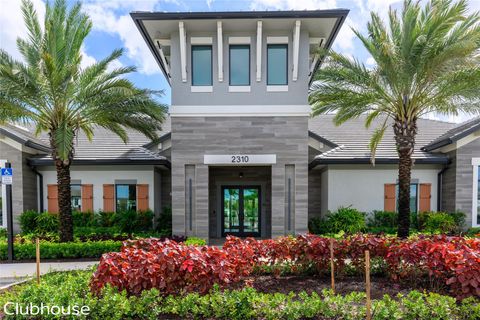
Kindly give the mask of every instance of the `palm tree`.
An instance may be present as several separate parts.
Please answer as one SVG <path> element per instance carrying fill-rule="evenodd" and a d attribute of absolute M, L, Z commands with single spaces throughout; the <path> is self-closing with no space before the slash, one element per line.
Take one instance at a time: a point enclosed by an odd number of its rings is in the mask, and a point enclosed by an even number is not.
<path fill-rule="evenodd" d="M 22 9 L 24 20 L 28 30 L 27 39 L 17 39 L 17 45 L 24 61 L 16 61 L 5 50 L 0 50 L 0 120 L 5 121 L 17 121 L 30 122 L 36 126 L 36 133 L 48 132 L 52 157 L 57 171 L 60 241 L 73 241 L 73 234 L 70 183 L 70 168 L 75 152 L 74 140 L 81 130 L 91 141 L 95 126 L 106 128 L 117 135 L 126 142 L 128 138 L 126 128 L 131 128 L 141 132 L 151 139 L 156 139 L 165 114 L 165 107 L 154 100 L 153 95 L 159 92 L 137 88 L 124 76 L 135 71 L 135 67 L 124 67 L 112 68 L 111 63 L 122 55 L 122 50 L 115 50 L 108 57 L 86 68 L 81 68 L 82 55 L 81 47 L 92 26 L 88 16 L 81 11 L 81 3 L 75 3 L 69 9 L 65 0 L 56 0 L 53 6 L 47 2 L 43 29 L 30 0 L 22 0 Z"/>
<path fill-rule="evenodd" d="M 409 236 L 410 220 L 410 191 L 411 171 L 414 164 L 411 157 L 414 150 L 418 119 L 426 114 L 435 113 L 446 115 L 456 115 L 460 112 L 478 113 L 480 109 L 480 74 L 478 50 L 480 45 L 479 13 L 467 15 L 467 2 L 463 0 L 453 3 L 449 0 L 431 0 L 422 8 L 419 3 L 407 0 L 400 15 L 390 7 L 388 27 L 376 13 L 371 13 L 371 20 L 367 25 L 368 35 L 362 35 L 358 30 L 353 30 L 375 61 L 375 67 L 369 69 L 360 61 L 335 52 L 327 53 L 327 65 L 316 74 L 309 98 L 313 111 L 313 116 L 330 112 L 335 112 L 334 122 L 339 125 L 350 119 L 366 114 L 366 127 L 369 127 L 374 119 L 381 119 L 381 125 L 374 130 L 370 144 L 372 160 L 374 165 L 375 151 L 387 128 L 392 124 L 399 158 L 398 174 L 399 186 L 398 209 L 399 216 L 398 237 L 405 237 Z"/>

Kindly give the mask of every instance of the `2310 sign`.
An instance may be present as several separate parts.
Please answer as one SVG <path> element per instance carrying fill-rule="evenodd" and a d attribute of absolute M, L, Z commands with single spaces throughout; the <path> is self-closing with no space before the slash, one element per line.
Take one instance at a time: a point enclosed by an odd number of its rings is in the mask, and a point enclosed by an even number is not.
<path fill-rule="evenodd" d="M 204 155 L 204 164 L 211 165 L 223 165 L 227 166 L 240 165 L 270 165 L 276 163 L 276 154 L 229 154 L 225 155 Z"/>
<path fill-rule="evenodd" d="M 243 155 L 232 155 L 231 158 L 231 162 L 234 163 L 249 163 L 249 156 Z"/>

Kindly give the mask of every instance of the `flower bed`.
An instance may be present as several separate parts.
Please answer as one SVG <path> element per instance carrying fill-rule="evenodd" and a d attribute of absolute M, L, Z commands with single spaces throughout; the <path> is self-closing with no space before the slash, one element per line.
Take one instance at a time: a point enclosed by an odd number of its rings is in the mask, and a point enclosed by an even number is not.
<path fill-rule="evenodd" d="M 215 283 L 224 286 L 237 282 L 250 273 L 258 266 L 269 266 L 287 263 L 300 270 L 313 265 L 317 272 L 328 270 L 330 253 L 329 248 L 330 239 L 312 235 L 303 235 L 295 238 L 285 237 L 269 240 L 240 239 L 233 237 L 228 237 L 223 249 L 205 246 L 196 247 L 179 244 L 173 241 L 161 241 L 153 239 L 130 241 L 123 245 L 120 252 L 103 255 L 98 268 L 91 281 L 92 291 L 99 292 L 106 284 L 110 284 L 131 294 L 137 294 L 146 289 L 157 288 L 164 294 L 188 292 L 206 293 Z M 370 250 L 371 257 L 385 260 L 387 273 L 394 280 L 406 279 L 409 275 L 420 276 L 426 275 L 448 287 L 452 294 L 460 298 L 471 296 L 480 296 L 480 240 L 441 236 L 423 237 L 403 241 L 393 237 L 378 237 L 370 235 L 356 235 L 335 240 L 334 251 L 336 270 L 341 273 L 347 266 L 362 270 L 364 263 L 364 250 Z"/>
<path fill-rule="evenodd" d="M 33 281 L 22 284 L 0 293 L 0 319 L 28 319 L 29 315 L 5 315 L 3 306 L 7 303 L 17 303 L 25 309 L 26 305 L 71 306 L 89 306 L 89 316 L 77 318 L 122 320 L 127 319 L 227 319 L 238 320 L 261 319 L 297 319 L 348 320 L 365 318 L 365 294 L 361 292 L 349 292 L 344 295 L 334 294 L 327 289 L 317 293 L 267 293 L 251 288 L 223 291 L 215 287 L 209 293 L 202 295 L 195 293 L 165 296 L 158 289 L 144 290 L 139 296 L 133 295 L 129 296 L 113 287 L 104 288 L 99 296 L 90 292 L 88 285 L 93 270 L 52 273 L 42 277 L 40 286 Z M 452 297 L 431 293 L 423 293 L 416 291 L 396 296 L 386 295 L 372 301 L 373 320 L 393 320 L 397 319 L 408 320 L 474 320 L 480 318 L 480 300 L 472 298 L 466 299 L 459 303 Z M 59 316 L 45 314 L 34 319 L 58 319 Z M 7 305 L 7 311 L 11 312 L 15 305 Z"/>

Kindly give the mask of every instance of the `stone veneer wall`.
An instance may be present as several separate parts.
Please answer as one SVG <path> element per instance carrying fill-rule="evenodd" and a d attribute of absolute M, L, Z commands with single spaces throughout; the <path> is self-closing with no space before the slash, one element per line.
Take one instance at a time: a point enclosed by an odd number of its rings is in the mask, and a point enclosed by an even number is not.
<path fill-rule="evenodd" d="M 308 117 L 236 117 L 172 117 L 172 212 L 173 234 L 181 234 L 194 235 L 205 238 L 209 237 L 209 166 L 203 164 L 205 154 L 277 154 L 277 163 L 271 166 L 272 212 L 272 220 L 271 233 L 272 237 L 286 234 L 285 195 L 285 165 L 295 165 L 295 233 L 303 233 L 307 231 L 308 215 Z M 186 184 L 185 165 L 194 165 L 194 174 L 191 167 L 187 167 L 193 176 L 194 186 L 193 196 L 194 222 L 191 230 L 186 218 Z"/>

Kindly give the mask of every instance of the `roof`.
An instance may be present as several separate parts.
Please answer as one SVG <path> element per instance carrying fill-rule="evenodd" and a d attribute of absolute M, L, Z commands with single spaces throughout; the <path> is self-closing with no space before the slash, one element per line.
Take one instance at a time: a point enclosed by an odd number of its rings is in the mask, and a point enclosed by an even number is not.
<path fill-rule="evenodd" d="M 166 78 L 169 79 L 168 69 L 165 66 L 160 53 L 156 48 L 154 41 L 150 35 L 144 22 L 153 20 L 162 21 L 183 20 L 187 21 L 198 20 L 221 20 L 244 19 L 253 21 L 263 19 L 314 19 L 331 18 L 336 19 L 335 23 L 325 43 L 324 48 L 328 50 L 332 45 L 349 12 L 349 9 L 330 9 L 328 10 L 310 10 L 270 11 L 237 11 L 215 12 L 131 12 L 130 14 L 142 36 L 160 67 Z M 318 69 L 322 62 L 319 58 L 314 68 L 313 73 Z M 163 34 L 167 30 L 161 30 Z M 313 79 L 312 76 L 310 83 Z"/>
<path fill-rule="evenodd" d="M 131 129 L 126 129 L 129 139 L 126 144 L 116 135 L 106 129 L 99 127 L 95 127 L 93 140 L 90 142 L 82 131 L 75 140 L 75 149 L 74 164 L 162 164 L 169 165 L 168 159 L 148 149 L 145 145 L 149 144 L 151 140 L 139 132 Z M 52 161 L 48 147 L 43 154 L 31 157 L 29 162 L 33 165 L 51 165 Z M 23 136 L 33 136 L 33 127 L 29 126 L 19 132 L 18 130 L 12 130 L 10 126 L 4 130 L 10 135 L 19 138 Z M 38 138 L 35 138 L 37 142 L 45 146 L 49 145 L 48 136 L 46 132 L 42 132 Z M 168 116 L 166 120 L 162 125 L 163 129 L 158 136 L 162 136 L 170 131 L 170 119 Z"/>
<path fill-rule="evenodd" d="M 309 130 L 338 146 L 316 156 L 311 165 L 312 167 L 318 164 L 365 163 L 370 163 L 371 153 L 369 147 L 369 143 L 374 130 L 381 125 L 381 118 L 374 121 L 369 129 L 365 129 L 365 116 L 350 120 L 339 126 L 335 126 L 333 122 L 334 114 L 328 114 L 309 119 Z M 418 163 L 447 163 L 448 159 L 446 155 L 437 153 L 431 153 L 421 149 L 427 145 L 447 131 L 455 127 L 454 123 L 432 120 L 418 119 L 418 133 L 416 139 L 416 146 L 412 158 Z M 394 163 L 398 162 L 398 157 L 393 132 L 393 128 L 389 126 L 382 141 L 378 146 L 375 159 L 375 163 Z"/>
<path fill-rule="evenodd" d="M 28 131 L 28 129 L 17 125 L 5 124 L 0 126 L 0 133 L 26 146 L 41 152 L 50 152 L 49 144 L 46 142 L 34 136 L 32 132 Z"/>
<path fill-rule="evenodd" d="M 472 119 L 462 123 L 452 128 L 422 148 L 425 151 L 432 151 L 442 147 L 453 143 L 459 140 L 480 129 L 480 117 L 476 117 Z"/>

